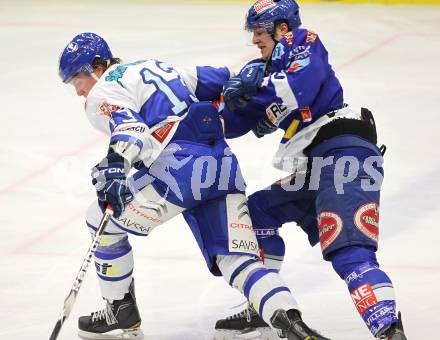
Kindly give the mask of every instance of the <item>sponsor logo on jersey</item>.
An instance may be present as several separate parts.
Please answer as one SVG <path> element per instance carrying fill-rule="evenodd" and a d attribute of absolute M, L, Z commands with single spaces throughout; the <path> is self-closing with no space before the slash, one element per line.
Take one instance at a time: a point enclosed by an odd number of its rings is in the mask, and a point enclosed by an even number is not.
<path fill-rule="evenodd" d="M 152 133 L 152 135 L 155 139 L 161 143 L 163 143 L 169 134 L 173 127 L 176 122 L 170 122 L 165 125 L 159 128 Z"/>
<path fill-rule="evenodd" d="M 318 37 L 319 36 L 315 33 L 311 31 L 307 31 L 305 42 L 305 44 L 311 43 L 315 43 Z"/>
<path fill-rule="evenodd" d="M 372 202 L 364 205 L 359 208 L 356 212 L 354 218 L 354 222 L 357 228 L 364 234 L 371 239 L 377 242 L 379 234 L 379 208 L 376 203 Z"/>
<path fill-rule="evenodd" d="M 275 48 L 272 54 L 272 60 L 276 60 L 281 59 L 285 52 L 284 45 L 283 45 L 280 43 L 278 43 Z"/>
<path fill-rule="evenodd" d="M 164 222 L 163 221 L 159 219 L 149 215 L 139 210 L 133 203 L 129 203 L 128 207 L 132 212 L 138 216 L 142 217 L 150 221 L 152 221 L 158 223 Z"/>
<path fill-rule="evenodd" d="M 294 36 L 293 32 L 289 31 L 291 32 L 289 32 L 284 35 L 284 39 L 285 39 L 288 45 L 292 45 L 293 44 L 293 40 Z"/>
<path fill-rule="evenodd" d="M 241 240 L 233 239 L 232 242 L 232 249 L 236 251 L 258 251 L 258 245 L 257 243 L 253 241 Z"/>
<path fill-rule="evenodd" d="M 323 251 L 331 245 L 339 235 L 341 233 L 343 226 L 342 220 L 339 215 L 333 212 L 329 211 L 324 211 L 320 213 L 318 220 L 319 235 L 321 247 L 322 251 Z"/>
<path fill-rule="evenodd" d="M 119 223 L 120 223 L 127 228 L 133 230 L 133 228 L 137 230 L 142 233 L 147 234 L 151 231 L 151 227 L 144 226 L 141 224 L 131 219 L 124 217 L 122 218 L 117 219 Z"/>
<path fill-rule="evenodd" d="M 310 57 L 311 53 L 310 50 L 310 46 L 304 47 L 306 46 L 298 46 L 300 47 L 296 47 L 293 51 L 291 51 L 289 55 L 289 59 L 291 60 L 290 64 L 288 68 L 288 72 L 292 72 L 290 73 L 296 72 L 304 68 L 310 64 Z"/>
<path fill-rule="evenodd" d="M 269 106 L 266 110 L 266 115 L 270 122 L 275 125 L 278 126 L 281 121 L 289 114 L 289 112 L 286 106 L 285 106 L 281 104 L 273 103 L 269 105 Z"/>
<path fill-rule="evenodd" d="M 378 300 L 372 288 L 369 284 L 365 284 L 352 291 L 351 293 L 351 297 L 359 313 L 362 315 L 366 312 L 365 311 L 377 304 Z"/>
<path fill-rule="evenodd" d="M 254 9 L 258 14 L 270 8 L 275 6 L 275 4 L 273 0 L 260 0 L 254 5 Z"/>
<path fill-rule="evenodd" d="M 289 59 L 292 60 L 300 60 L 308 58 L 311 54 L 310 50 L 310 46 L 299 46 L 295 48 L 289 53 Z"/>
<path fill-rule="evenodd" d="M 230 225 L 231 228 L 240 229 L 246 229 L 253 230 L 253 227 L 250 225 L 242 223 L 239 223 L 231 222 Z"/>
<path fill-rule="evenodd" d="M 264 237 L 277 235 L 279 234 L 278 229 L 255 229 L 255 234 L 258 236 L 262 236 Z"/>
<path fill-rule="evenodd" d="M 133 131 L 141 133 L 145 132 L 145 126 L 141 125 L 137 125 L 139 126 L 132 126 L 119 129 L 116 129 L 115 132 Z"/>
<path fill-rule="evenodd" d="M 312 121 L 312 114 L 309 108 L 310 107 L 307 107 L 299 109 L 302 120 L 304 123 Z"/>
<path fill-rule="evenodd" d="M 100 105 L 99 110 L 99 114 L 101 114 L 110 118 L 112 117 L 112 113 L 113 111 L 117 111 L 121 109 L 121 107 L 104 102 L 104 103 Z"/>

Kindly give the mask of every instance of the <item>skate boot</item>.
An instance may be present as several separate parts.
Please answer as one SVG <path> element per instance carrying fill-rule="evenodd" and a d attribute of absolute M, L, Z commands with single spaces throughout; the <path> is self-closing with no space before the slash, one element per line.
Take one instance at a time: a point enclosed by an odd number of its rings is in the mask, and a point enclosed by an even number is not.
<path fill-rule="evenodd" d="M 311 329 L 302 321 L 300 313 L 298 310 L 293 309 L 286 311 L 280 309 L 275 312 L 270 321 L 272 325 L 276 328 L 281 330 L 285 337 L 289 340 L 331 340 L 323 336 Z"/>
<path fill-rule="evenodd" d="M 400 312 L 398 312 L 398 319 L 397 323 L 394 324 L 381 335 L 377 338 L 379 339 L 390 340 L 407 340 L 407 339 L 404 333 L 402 321 Z"/>
<path fill-rule="evenodd" d="M 81 316 L 78 321 L 79 330 L 78 335 L 84 339 L 143 339 L 143 334 L 140 328 L 141 320 L 138 309 L 136 304 L 134 288 L 134 281 L 132 281 L 129 291 L 122 300 L 116 300 L 111 303 L 106 300 L 106 307 L 102 310 L 95 312 L 88 316 Z"/>
<path fill-rule="evenodd" d="M 226 340 L 245 339 L 278 340 L 279 338 L 276 333 L 258 314 L 251 306 L 249 306 L 239 313 L 235 314 L 224 319 L 221 319 L 216 322 L 214 340 Z"/>

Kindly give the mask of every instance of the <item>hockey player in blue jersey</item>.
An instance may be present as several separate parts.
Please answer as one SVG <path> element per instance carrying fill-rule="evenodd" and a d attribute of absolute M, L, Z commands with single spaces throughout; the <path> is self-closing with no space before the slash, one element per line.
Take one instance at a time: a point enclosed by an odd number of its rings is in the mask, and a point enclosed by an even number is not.
<path fill-rule="evenodd" d="M 88 226 L 93 235 L 102 216 L 103 209 L 110 203 L 114 211 L 111 221 L 106 228 L 95 255 L 95 262 L 102 295 L 107 302 L 104 309 L 79 318 L 79 336 L 88 339 L 125 339 L 142 337 L 141 320 L 134 293 L 132 249 L 127 234 L 146 236 L 156 227 L 182 213 L 196 239 L 211 272 L 215 275 L 222 275 L 229 284 L 243 293 L 264 320 L 285 334 L 288 339 L 326 339 L 308 328 L 302 320 L 296 301 L 275 270 L 266 269 L 259 260 L 259 250 L 247 208 L 244 186 L 237 160 L 226 144 L 219 116 L 211 101 L 218 98 L 222 90 L 222 84 L 231 76 L 226 68 L 200 67 L 185 71 L 154 59 L 121 64 L 121 60 L 114 58 L 105 40 L 93 33 L 81 33 L 71 40 L 60 55 L 59 74 L 63 82 L 73 85 L 78 95 L 86 98 L 86 113 L 92 124 L 109 136 L 109 147 L 106 157 L 92 170 L 92 181 L 96 188 L 98 199 L 89 209 L 86 218 Z"/>
<path fill-rule="evenodd" d="M 383 178 L 383 150 L 377 147 L 376 127 L 371 112 L 366 109 L 357 110 L 344 104 L 343 90 L 328 61 L 327 51 L 317 34 L 301 27 L 299 8 L 294 0 L 260 0 L 250 7 L 246 19 L 246 28 L 252 32 L 252 41 L 260 50 L 262 58 L 249 62 L 239 74 L 227 81 L 224 87 L 225 108 L 223 113 L 227 138 L 237 137 L 252 130 L 259 138 L 280 128 L 285 132 L 273 161 L 275 167 L 289 172 L 290 176 L 250 196 L 248 200 L 250 213 L 260 246 L 265 253 L 265 265 L 269 268 L 279 270 L 285 253 L 285 245 L 277 230 L 285 223 L 294 221 L 307 233 L 311 246 L 320 243 L 324 259 L 330 261 L 337 274 L 346 282 L 351 297 L 359 313 L 374 337 L 381 339 L 406 340 L 396 305 L 393 283 L 380 267 L 375 255 L 378 245 L 380 184 Z M 216 330 L 222 332 L 264 327 L 265 322 L 250 308 L 228 319 L 218 320 Z"/>

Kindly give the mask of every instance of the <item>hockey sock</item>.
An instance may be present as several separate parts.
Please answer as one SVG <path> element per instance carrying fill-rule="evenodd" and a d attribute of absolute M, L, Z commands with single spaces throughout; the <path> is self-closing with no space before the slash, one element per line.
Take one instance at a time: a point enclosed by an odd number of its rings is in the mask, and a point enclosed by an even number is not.
<path fill-rule="evenodd" d="M 271 326 L 270 319 L 276 310 L 281 309 L 287 310 L 292 309 L 299 309 L 296 301 L 287 287 L 278 274 L 277 270 L 264 267 L 261 262 L 252 257 L 243 255 L 219 255 L 217 258 L 217 263 L 226 281 L 232 286 L 244 294 L 253 307 L 264 320 Z"/>
<path fill-rule="evenodd" d="M 284 259 L 285 251 L 285 245 L 283 240 L 278 233 L 278 229 L 255 229 L 256 235 L 261 251 L 261 257 L 265 266 L 270 269 L 275 269 L 278 273 L 280 270 Z"/>
<path fill-rule="evenodd" d="M 102 296 L 111 302 L 123 299 L 125 294 L 129 291 L 129 287 L 132 280 L 132 275 L 134 263 L 132 249 L 129 243 L 127 234 L 123 232 L 114 233 L 110 232 L 105 232 L 100 241 L 100 244 L 97 249 L 94 257 L 96 270 L 99 280 Z M 92 236 L 96 229 L 89 225 Z"/>
<path fill-rule="evenodd" d="M 346 282 L 353 301 L 359 313 L 372 334 L 376 336 L 381 334 L 393 324 L 397 322 L 395 297 L 394 290 L 392 283 L 388 276 L 380 269 L 374 252 L 370 248 L 357 246 L 352 246 L 335 251 L 331 258 L 332 264 L 335 270 L 342 279 Z"/>

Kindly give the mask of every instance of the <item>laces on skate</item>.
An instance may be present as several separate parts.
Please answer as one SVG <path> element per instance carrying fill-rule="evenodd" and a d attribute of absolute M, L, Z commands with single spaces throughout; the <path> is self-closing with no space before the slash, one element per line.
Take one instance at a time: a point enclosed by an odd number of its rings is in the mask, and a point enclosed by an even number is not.
<path fill-rule="evenodd" d="M 108 301 L 105 308 L 101 310 L 92 313 L 92 322 L 100 321 L 101 320 L 105 319 L 108 326 L 116 324 L 118 322 L 115 316 L 114 315 L 112 306 Z"/>

